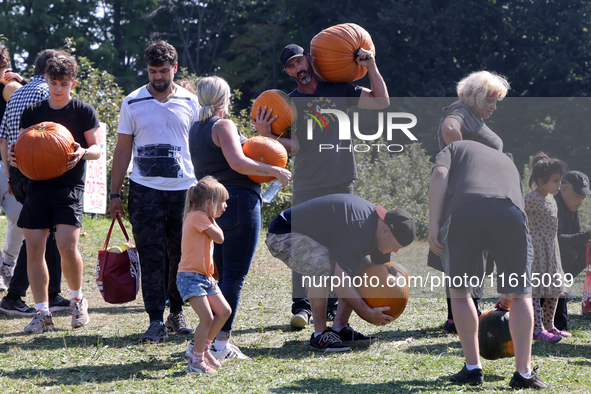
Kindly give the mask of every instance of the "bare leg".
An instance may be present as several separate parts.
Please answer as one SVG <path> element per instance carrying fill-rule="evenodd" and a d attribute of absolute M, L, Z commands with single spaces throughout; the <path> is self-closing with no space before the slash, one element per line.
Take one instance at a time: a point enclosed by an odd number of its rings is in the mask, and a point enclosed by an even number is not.
<path fill-rule="evenodd" d="M 214 318 L 208 299 L 204 296 L 192 297 L 188 300 L 193 309 L 199 317 L 199 323 L 194 333 L 194 346 L 193 348 L 195 353 L 202 353 L 204 350 L 206 340 L 213 324 Z"/>
<path fill-rule="evenodd" d="M 23 232 L 25 237 L 27 249 L 27 271 L 31 290 L 36 304 L 44 302 L 48 302 L 48 294 L 49 276 L 45 256 L 46 243 L 49 229 L 24 229 Z"/>
<path fill-rule="evenodd" d="M 454 289 L 450 288 L 451 303 L 454 320 L 458 334 L 467 364 L 474 365 L 480 365 L 478 335 L 478 318 L 476 309 L 473 300 L 472 302 L 471 288 L 461 289 Z"/>
<path fill-rule="evenodd" d="M 58 224 L 56 227 L 56 241 L 62 260 L 62 272 L 67 281 L 68 285 L 71 290 L 77 290 L 81 289 L 83 280 L 83 260 L 78 249 L 78 241 L 80 232 L 80 228 L 75 226 L 63 224 Z"/>
<path fill-rule="evenodd" d="M 534 325 L 532 301 L 528 294 L 511 294 L 512 303 L 509 324 L 514 347 L 516 370 L 520 373 L 525 374 L 531 372 L 531 352 L 533 328 Z"/>

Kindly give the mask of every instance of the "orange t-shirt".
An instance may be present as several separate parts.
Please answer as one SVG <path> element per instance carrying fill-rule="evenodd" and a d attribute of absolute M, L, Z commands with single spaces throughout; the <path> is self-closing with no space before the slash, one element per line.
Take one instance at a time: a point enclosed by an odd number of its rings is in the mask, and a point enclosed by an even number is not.
<path fill-rule="evenodd" d="M 213 225 L 205 212 L 199 211 L 190 211 L 186 216 L 183 223 L 182 234 L 181 253 L 182 251 L 181 260 L 178 267 L 178 272 L 193 272 L 208 276 L 212 276 L 214 272 L 213 251 L 213 241 L 204 231 Z"/>

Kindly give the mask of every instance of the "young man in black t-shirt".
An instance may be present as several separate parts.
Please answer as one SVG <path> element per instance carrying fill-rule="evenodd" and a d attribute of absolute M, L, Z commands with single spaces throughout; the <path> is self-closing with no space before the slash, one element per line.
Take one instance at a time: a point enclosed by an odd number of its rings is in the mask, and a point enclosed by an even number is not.
<path fill-rule="evenodd" d="M 62 258 L 62 268 L 70 290 L 70 306 L 72 313 L 72 328 L 80 328 L 89 322 L 88 303 L 82 293 L 83 261 L 77 247 L 82 221 L 85 171 L 84 160 L 95 160 L 101 156 L 98 116 L 92 106 L 71 97 L 71 91 L 76 84 L 77 65 L 75 60 L 62 56 L 48 60 L 46 68 L 46 76 L 50 94 L 48 99 L 27 107 L 21 117 L 21 132 L 25 129 L 44 121 L 59 123 L 68 129 L 74 138 L 74 152 L 69 154 L 68 171 L 59 177 L 44 181 L 30 181 L 27 196 L 17 224 L 24 229 L 28 258 L 28 275 L 37 310 L 30 324 L 25 327 L 25 333 L 41 333 L 54 328 L 48 301 L 48 273 L 44 255 L 47 236 L 51 227 L 56 226 L 56 238 L 59 251 Z M 18 168 L 18 159 L 11 148 L 9 155 L 12 165 Z"/>

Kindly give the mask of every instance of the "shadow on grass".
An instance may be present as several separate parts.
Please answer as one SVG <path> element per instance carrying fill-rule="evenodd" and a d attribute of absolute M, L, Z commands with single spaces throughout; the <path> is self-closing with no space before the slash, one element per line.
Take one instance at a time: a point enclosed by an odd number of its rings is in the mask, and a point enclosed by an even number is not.
<path fill-rule="evenodd" d="M 319 351 L 316 351 L 310 347 L 308 338 L 303 340 L 291 340 L 285 341 L 281 347 L 250 347 L 241 347 L 242 352 L 252 358 L 262 358 L 285 359 L 292 359 L 297 360 L 310 358 L 312 354 L 315 357 L 322 357 L 337 356 L 339 353 L 331 353 Z M 356 343 L 346 343 L 351 346 L 352 351 L 365 351 L 371 346 L 377 346 L 380 344 L 372 341 L 371 345 L 369 342 L 360 342 Z"/>
<path fill-rule="evenodd" d="M 489 391 L 490 388 L 467 386 L 461 386 L 450 383 L 448 376 L 434 378 L 431 380 L 426 379 L 422 380 L 415 379 L 409 380 L 395 380 L 383 383 L 344 383 L 341 379 L 311 378 L 298 380 L 288 385 L 282 387 L 270 389 L 269 392 L 280 393 L 307 393 L 311 391 L 321 392 L 326 391 L 344 393 L 397 393 L 436 392 L 447 391 L 446 388 L 451 392 L 464 391 L 464 388 L 469 388 L 470 392 Z M 508 378 L 494 375 L 486 375 L 485 381 L 504 381 Z M 494 390 L 498 389 L 503 390 L 499 387 Z"/>
<path fill-rule="evenodd" d="M 116 305 L 111 306 L 97 307 L 89 306 L 89 312 L 92 316 L 92 313 L 97 313 L 113 315 L 114 314 L 132 314 L 145 313 L 145 308 L 142 306 L 134 306 Z"/>
<path fill-rule="evenodd" d="M 277 331 L 286 332 L 293 332 L 294 330 L 288 325 L 272 325 L 274 326 L 255 327 L 247 329 L 232 330 L 232 335 L 245 334 L 260 333 Z"/>
<path fill-rule="evenodd" d="M 6 353 L 11 347 L 15 347 L 25 351 L 48 350 L 52 350 L 68 348 L 85 348 L 94 347 L 99 348 L 103 347 L 118 348 L 126 348 L 130 346 L 158 346 L 153 344 L 142 344 L 138 341 L 143 333 L 132 334 L 121 336 L 111 336 L 85 335 L 82 331 L 78 336 L 77 333 L 68 335 L 69 330 L 57 330 L 56 332 L 63 331 L 63 336 L 55 336 L 39 335 L 29 336 L 23 333 L 15 333 L 2 335 L 5 337 L 25 337 L 32 338 L 24 343 L 21 341 L 7 341 L 0 344 L 0 353 Z M 169 335 L 166 342 L 177 344 L 185 344 L 194 337 L 185 335 Z"/>
<path fill-rule="evenodd" d="M 77 385 L 87 383 L 105 383 L 117 381 L 134 380 L 161 380 L 163 376 L 151 376 L 150 372 L 168 370 L 167 377 L 174 378 L 185 376 L 185 371 L 172 371 L 177 368 L 178 360 L 167 360 L 151 359 L 149 360 L 123 364 L 92 366 L 79 366 L 64 368 L 52 368 L 49 370 L 44 370 L 36 368 L 25 368 L 3 373 L 3 379 L 25 380 L 29 383 L 36 381 L 38 387 L 47 387 L 67 385 Z"/>

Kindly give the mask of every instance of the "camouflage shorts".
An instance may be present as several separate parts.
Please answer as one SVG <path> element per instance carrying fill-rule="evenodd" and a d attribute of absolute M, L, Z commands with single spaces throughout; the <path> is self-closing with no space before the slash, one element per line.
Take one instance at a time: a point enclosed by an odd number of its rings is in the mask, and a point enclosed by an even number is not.
<path fill-rule="evenodd" d="M 268 233 L 266 243 L 271 254 L 275 257 L 281 260 L 290 268 L 296 272 L 306 276 L 328 276 L 333 274 L 335 261 L 331 256 L 327 248 L 305 235 L 297 232 L 283 234 L 276 234 Z"/>

